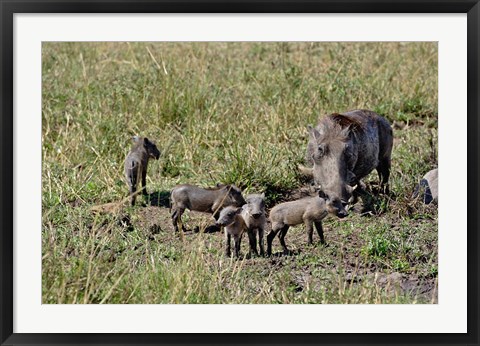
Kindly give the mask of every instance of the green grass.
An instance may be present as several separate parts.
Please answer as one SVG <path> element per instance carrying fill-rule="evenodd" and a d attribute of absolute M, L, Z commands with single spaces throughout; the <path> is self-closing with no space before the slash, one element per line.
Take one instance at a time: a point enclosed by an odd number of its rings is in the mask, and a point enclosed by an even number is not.
<path fill-rule="evenodd" d="M 433 43 L 44 43 L 42 49 L 42 156 L 42 226 L 42 295 L 44 303 L 426 303 L 436 301 L 437 253 L 437 208 L 424 206 L 410 199 L 415 183 L 437 163 L 437 45 Z M 236 184 L 247 192 L 266 192 L 268 208 L 289 197 L 292 191 L 304 185 L 296 167 L 304 162 L 308 124 L 315 124 L 321 115 L 359 108 L 371 109 L 385 116 L 395 126 L 390 197 L 382 196 L 373 200 L 375 216 L 350 215 L 344 222 L 329 216 L 324 223 L 328 247 L 307 245 L 303 226 L 294 227 L 287 235 L 287 245 L 299 252 L 296 256 L 232 260 L 223 257 L 223 236 L 219 234 L 187 234 L 184 242 L 173 234 L 168 208 L 155 206 L 128 208 L 106 215 L 93 213 L 90 208 L 95 205 L 123 200 L 128 194 L 123 177 L 123 162 L 130 147 L 131 135 L 142 135 L 156 141 L 162 153 L 159 161 L 151 161 L 147 180 L 149 192 L 159 192 L 164 198 L 173 186 L 182 183 L 210 186 L 219 182 Z M 377 278 L 399 272 L 405 280 L 418 282 L 418 290 L 388 289 Z M 212 223 L 209 218 L 187 213 L 184 221 L 192 227 Z M 367 183 L 379 181 L 375 171 L 366 179 Z M 274 251 L 281 249 L 276 239 Z"/>

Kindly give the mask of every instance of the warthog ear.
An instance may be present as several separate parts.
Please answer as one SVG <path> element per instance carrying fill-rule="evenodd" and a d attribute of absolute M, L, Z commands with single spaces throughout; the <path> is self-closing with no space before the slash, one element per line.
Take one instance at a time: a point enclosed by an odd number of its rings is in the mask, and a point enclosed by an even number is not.
<path fill-rule="evenodd" d="M 234 193 L 235 193 L 235 188 L 234 190 L 230 184 L 221 184 L 219 187 L 223 189 L 226 189 L 229 194 Z"/>
<path fill-rule="evenodd" d="M 149 139 L 145 137 L 143 143 L 144 146 L 147 147 L 151 144 L 152 144 Z"/>
<path fill-rule="evenodd" d="M 307 128 L 308 131 L 310 136 L 314 139 L 318 141 L 320 139 L 321 135 L 319 131 L 310 125 L 308 125 Z"/>
<path fill-rule="evenodd" d="M 349 125 L 347 126 L 341 130 L 340 135 L 341 136 L 345 138 L 349 138 L 348 137 L 352 128 L 352 125 Z"/>

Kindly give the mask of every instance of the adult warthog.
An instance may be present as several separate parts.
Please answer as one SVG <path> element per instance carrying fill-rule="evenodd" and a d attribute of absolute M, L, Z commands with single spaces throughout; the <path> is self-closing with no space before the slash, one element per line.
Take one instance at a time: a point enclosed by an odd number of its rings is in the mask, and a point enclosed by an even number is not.
<path fill-rule="evenodd" d="M 340 217 L 347 216 L 345 206 L 351 199 L 354 187 L 359 185 L 361 179 L 369 174 L 373 169 L 377 169 L 380 179 L 380 184 L 383 191 L 388 192 L 388 181 L 390 172 L 393 135 L 390 123 L 384 118 L 372 111 L 364 110 L 355 110 L 340 114 L 333 114 L 323 117 L 315 128 L 308 126 L 309 136 L 306 159 L 313 167 L 312 172 L 315 184 L 319 185 L 327 201 L 328 210 Z"/>

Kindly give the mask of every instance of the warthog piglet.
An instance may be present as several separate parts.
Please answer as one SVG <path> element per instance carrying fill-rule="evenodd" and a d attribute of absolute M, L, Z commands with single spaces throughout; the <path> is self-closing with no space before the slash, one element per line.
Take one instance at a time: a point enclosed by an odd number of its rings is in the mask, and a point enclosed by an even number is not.
<path fill-rule="evenodd" d="M 225 255 L 229 257 L 231 256 L 231 237 L 235 238 L 234 239 L 235 255 L 238 259 L 240 253 L 241 239 L 244 231 L 246 227 L 244 220 L 242 216 L 242 207 L 227 206 L 220 212 L 216 225 L 224 228 L 225 236 Z"/>
<path fill-rule="evenodd" d="M 272 252 L 272 241 L 278 233 L 284 254 L 288 254 L 289 252 L 284 239 L 289 227 L 304 223 L 307 231 L 309 244 L 313 244 L 313 225 L 315 225 L 316 230 L 320 238 L 320 243 L 325 243 L 322 225 L 322 220 L 328 215 L 327 206 L 325 200 L 318 196 L 313 197 L 307 197 L 294 201 L 282 203 L 274 207 L 270 212 L 270 219 L 272 228 L 267 237 L 267 255 L 270 256 Z"/>
<path fill-rule="evenodd" d="M 246 204 L 242 208 L 242 214 L 247 230 L 246 228 L 249 239 L 250 249 L 250 254 L 258 255 L 256 241 L 257 243 L 256 236 L 258 233 L 258 239 L 260 251 L 260 255 L 264 257 L 264 243 L 263 245 L 264 230 L 266 226 L 265 203 L 264 199 L 266 195 L 262 194 L 251 194 L 246 196 Z"/>
<path fill-rule="evenodd" d="M 131 206 L 135 205 L 137 185 L 140 177 L 141 177 L 142 189 L 142 194 L 147 195 L 146 186 L 146 178 L 148 163 L 150 158 L 158 160 L 160 156 L 160 152 L 154 142 L 145 137 L 145 138 L 134 136 L 133 139 L 133 146 L 126 158 L 124 166 L 126 179 L 129 189 L 131 201 Z"/>
<path fill-rule="evenodd" d="M 175 231 L 177 232 L 181 223 L 181 217 L 185 210 L 186 209 L 202 212 L 212 213 L 216 220 L 220 211 L 224 207 L 232 205 L 238 207 L 240 207 L 246 203 L 239 188 L 234 185 L 227 185 L 219 184 L 214 188 L 202 188 L 197 186 L 186 184 L 175 186 L 171 192 L 171 202 L 172 220 Z"/>

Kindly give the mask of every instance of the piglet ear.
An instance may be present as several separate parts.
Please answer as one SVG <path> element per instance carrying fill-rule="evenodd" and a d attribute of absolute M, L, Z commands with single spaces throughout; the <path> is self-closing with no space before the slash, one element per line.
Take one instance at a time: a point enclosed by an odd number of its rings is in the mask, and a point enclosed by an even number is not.
<path fill-rule="evenodd" d="M 143 143 L 143 144 L 146 148 L 150 143 L 149 139 L 145 137 Z"/>

